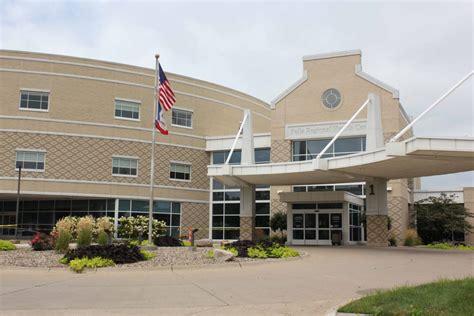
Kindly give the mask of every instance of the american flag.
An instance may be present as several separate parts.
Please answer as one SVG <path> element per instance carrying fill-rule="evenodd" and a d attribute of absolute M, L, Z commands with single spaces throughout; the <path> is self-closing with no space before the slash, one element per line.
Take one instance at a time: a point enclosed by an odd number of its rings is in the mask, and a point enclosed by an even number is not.
<path fill-rule="evenodd" d="M 164 72 L 160 64 L 159 67 L 159 85 L 157 88 L 159 89 L 159 93 L 157 93 L 159 101 L 159 102 L 163 107 L 165 111 L 167 111 L 171 109 L 173 105 L 176 101 L 174 93 L 172 90 Z"/>

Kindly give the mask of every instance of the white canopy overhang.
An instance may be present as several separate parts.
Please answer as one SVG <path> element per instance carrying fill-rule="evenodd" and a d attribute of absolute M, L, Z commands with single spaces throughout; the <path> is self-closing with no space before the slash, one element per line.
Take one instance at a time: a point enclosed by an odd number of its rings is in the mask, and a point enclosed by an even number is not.
<path fill-rule="evenodd" d="M 295 162 L 243 165 L 214 165 L 208 166 L 208 175 L 213 177 L 229 185 L 239 185 L 244 186 L 249 184 L 282 185 L 311 184 L 340 183 L 362 181 L 373 178 L 397 179 L 446 174 L 474 170 L 474 138 L 470 137 L 464 138 L 438 138 L 415 137 L 405 141 L 388 143 L 381 149 L 369 152 L 363 152 L 346 156 L 324 159 Z"/>

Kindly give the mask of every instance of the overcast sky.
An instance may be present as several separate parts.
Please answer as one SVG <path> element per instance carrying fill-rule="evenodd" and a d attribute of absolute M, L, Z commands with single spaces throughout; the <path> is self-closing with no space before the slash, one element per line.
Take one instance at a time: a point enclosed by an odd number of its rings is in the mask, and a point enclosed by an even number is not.
<path fill-rule="evenodd" d="M 249 94 L 268 102 L 301 76 L 303 55 L 361 48 L 364 71 L 400 90 L 400 100 L 411 117 L 420 113 L 473 68 L 473 20 L 474 10 L 472 2 L 404 2 L 235 2 L 223 4 L 216 2 L 101 1 L 55 2 L 37 1 L 31 2 L 0 0 L 0 48 L 70 55 L 154 67 L 154 53 L 159 52 L 164 70 L 221 84 Z M 420 136 L 474 136 L 473 80 L 471 79 L 415 126 L 415 133 Z M 423 178 L 423 189 L 448 189 L 474 185 L 474 172 L 460 174 Z"/>

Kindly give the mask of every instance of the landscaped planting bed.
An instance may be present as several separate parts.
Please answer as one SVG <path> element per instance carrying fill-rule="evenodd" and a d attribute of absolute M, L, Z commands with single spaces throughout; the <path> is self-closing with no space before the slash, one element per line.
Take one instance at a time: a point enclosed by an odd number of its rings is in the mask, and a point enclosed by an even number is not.
<path fill-rule="evenodd" d="M 151 259 L 127 264 L 117 264 L 115 268 L 140 267 L 159 267 L 182 266 L 209 265 L 223 262 L 209 257 L 208 258 L 207 253 L 214 248 L 204 247 L 197 248 L 195 252 L 189 247 L 160 247 L 154 251 L 149 252 L 157 255 Z M 12 251 L 4 251 L 0 252 L 0 266 L 36 267 L 56 268 L 61 267 L 67 268 L 68 266 L 59 262 L 65 256 L 54 251 L 34 251 L 30 249 L 19 249 Z M 237 262 L 256 261 L 260 259 L 248 258 L 235 258 Z"/>
<path fill-rule="evenodd" d="M 11 251 L 0 251 L 0 266 L 7 266 L 30 267 L 60 267 L 64 266 L 58 261 L 63 257 L 63 254 L 59 254 L 52 250 L 46 251 L 35 251 L 29 248 L 24 248 Z"/>

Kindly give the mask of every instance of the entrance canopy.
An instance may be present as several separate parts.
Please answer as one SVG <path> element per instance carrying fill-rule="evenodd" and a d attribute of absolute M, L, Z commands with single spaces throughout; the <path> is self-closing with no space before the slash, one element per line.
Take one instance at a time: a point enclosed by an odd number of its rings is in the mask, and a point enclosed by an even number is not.
<path fill-rule="evenodd" d="M 228 185 L 285 185 L 339 183 L 366 181 L 372 178 L 398 179 L 455 173 L 474 170 L 474 138 L 470 137 L 464 138 L 438 138 L 415 137 L 404 141 L 388 143 L 381 149 L 339 157 L 294 162 L 262 164 L 236 165 L 214 165 L 208 166 L 208 176 L 212 176 Z"/>

